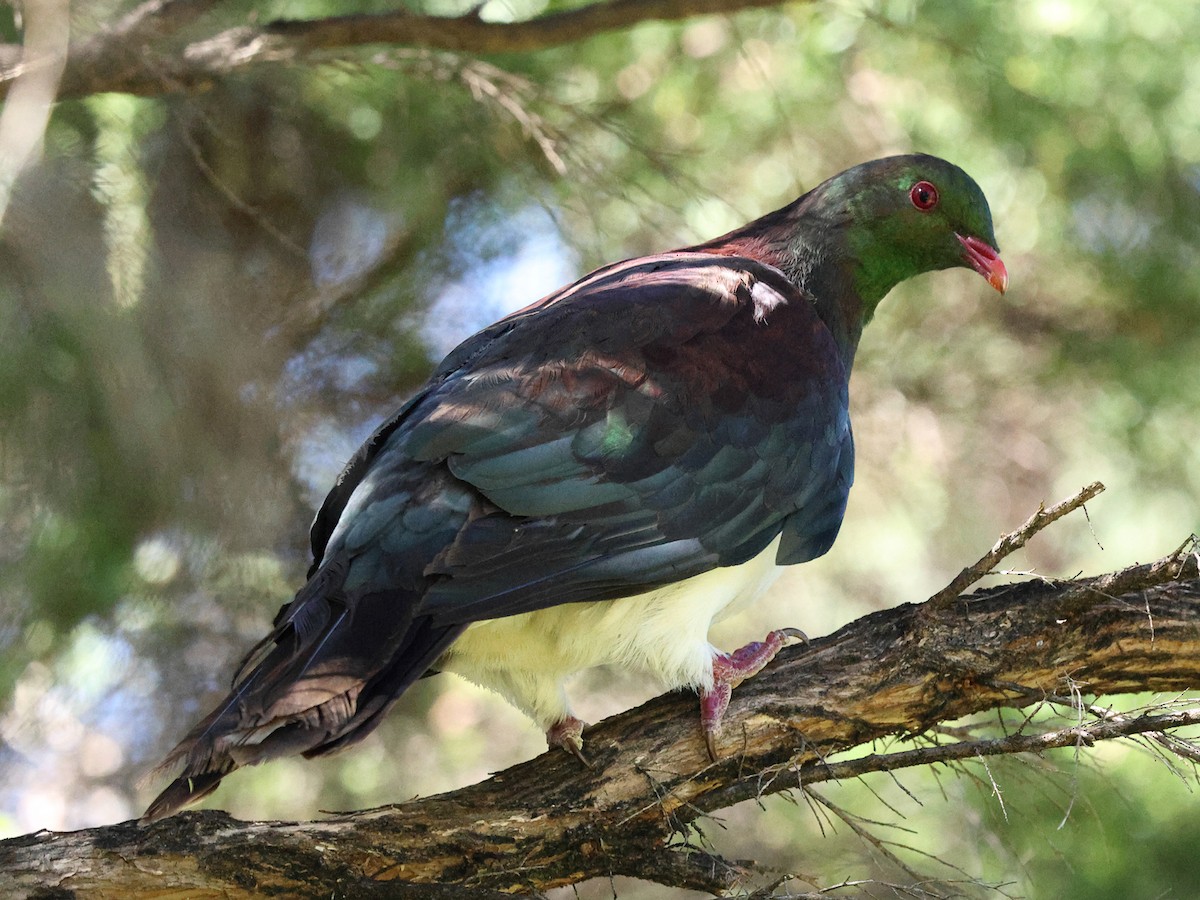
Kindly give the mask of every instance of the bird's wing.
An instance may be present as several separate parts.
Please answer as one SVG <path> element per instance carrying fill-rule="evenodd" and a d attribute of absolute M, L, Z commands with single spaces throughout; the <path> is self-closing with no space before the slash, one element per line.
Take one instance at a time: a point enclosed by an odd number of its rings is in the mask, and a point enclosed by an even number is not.
<path fill-rule="evenodd" d="M 149 820 L 209 792 L 231 768 L 291 753 L 324 754 L 360 739 L 470 622 L 576 601 L 613 599 L 752 558 L 782 532 L 781 552 L 812 554 L 844 506 L 849 428 L 845 364 L 809 299 L 771 267 L 740 258 L 682 252 L 610 266 L 477 334 L 448 356 L 426 385 L 365 443 L 339 478 L 312 526 L 315 565 L 309 581 L 276 619 L 276 628 L 247 656 L 226 699 L 173 750 L 162 767 L 183 761 L 183 772 L 149 809 Z"/>
<path fill-rule="evenodd" d="M 348 461 L 313 520 L 310 530 L 312 560 L 308 574 L 312 576 L 320 566 L 329 540 L 342 517 L 351 496 L 357 489 L 386 442 L 399 428 L 407 423 L 412 409 L 434 394 L 447 391 L 446 382 L 451 383 L 469 373 L 476 360 L 485 356 L 495 341 L 503 339 L 516 328 L 522 328 L 522 334 L 538 330 L 538 325 L 531 322 L 538 311 L 581 293 L 586 295 L 588 286 L 608 273 L 629 266 L 627 262 L 611 264 L 594 271 L 578 281 L 510 314 L 469 337 L 449 353 L 436 368 L 424 385 L 375 430 Z"/>
<path fill-rule="evenodd" d="M 797 524 L 842 487 L 842 455 L 849 430 L 845 370 L 831 337 L 806 298 L 776 270 L 746 259 L 683 252 L 609 267 L 484 332 L 452 354 L 424 391 L 378 431 L 351 464 L 318 518 L 313 548 L 327 559 L 349 554 L 365 559 L 406 529 L 405 518 L 415 516 L 406 472 L 425 463 L 443 467 L 476 498 L 455 537 L 429 561 L 424 573 L 433 579 L 413 612 L 445 627 L 575 601 L 615 598 L 751 558 L 778 535 L 786 518 Z"/>

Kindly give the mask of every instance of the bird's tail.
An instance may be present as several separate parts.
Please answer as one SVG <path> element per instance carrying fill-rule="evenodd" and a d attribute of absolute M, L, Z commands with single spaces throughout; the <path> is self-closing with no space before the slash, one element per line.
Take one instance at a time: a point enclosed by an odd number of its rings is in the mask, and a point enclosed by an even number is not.
<path fill-rule="evenodd" d="M 321 755 L 365 738 L 400 694 L 426 671 L 462 628 L 433 627 L 426 617 L 412 618 L 413 599 L 390 591 L 348 597 L 342 590 L 346 566 L 333 564 L 321 568 L 280 614 L 272 632 L 250 651 L 237 672 L 230 693 L 208 716 L 199 721 L 151 774 L 152 779 L 176 771 L 176 777 L 149 806 L 140 821 L 149 824 L 209 795 L 234 769 L 291 754 Z"/>
<path fill-rule="evenodd" d="M 193 777 L 180 777 L 171 782 L 148 807 L 140 819 L 140 824 L 149 824 L 169 816 L 186 806 L 199 801 L 217 789 L 223 776 L 214 772 Z"/>

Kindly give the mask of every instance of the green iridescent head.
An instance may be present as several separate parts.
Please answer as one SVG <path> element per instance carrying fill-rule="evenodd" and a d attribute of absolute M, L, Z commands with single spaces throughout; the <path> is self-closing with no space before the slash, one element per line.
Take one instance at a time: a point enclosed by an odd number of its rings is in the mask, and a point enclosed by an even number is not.
<path fill-rule="evenodd" d="M 879 302 L 897 283 L 925 272 L 959 266 L 975 269 L 1001 293 L 1007 288 L 1007 272 L 998 254 L 988 203 L 977 183 L 959 167 L 933 156 L 916 154 L 880 159 L 851 168 L 814 189 L 808 197 L 808 209 L 819 208 L 824 222 L 846 237 L 844 251 L 851 264 L 853 282 L 868 320 Z"/>

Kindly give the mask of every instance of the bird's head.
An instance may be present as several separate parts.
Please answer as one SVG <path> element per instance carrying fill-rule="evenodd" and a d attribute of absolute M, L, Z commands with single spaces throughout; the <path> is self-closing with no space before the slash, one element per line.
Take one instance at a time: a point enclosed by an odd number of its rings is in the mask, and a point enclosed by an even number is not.
<path fill-rule="evenodd" d="M 827 226 L 838 235 L 841 246 L 836 251 L 849 265 L 854 284 L 868 319 L 879 301 L 899 282 L 925 272 L 959 266 L 974 269 L 1001 293 L 1007 289 L 1008 275 L 997 248 L 988 203 L 977 183 L 959 167 L 931 155 L 907 155 L 876 160 L 851 168 L 814 189 L 805 199 L 810 209 L 819 209 Z"/>

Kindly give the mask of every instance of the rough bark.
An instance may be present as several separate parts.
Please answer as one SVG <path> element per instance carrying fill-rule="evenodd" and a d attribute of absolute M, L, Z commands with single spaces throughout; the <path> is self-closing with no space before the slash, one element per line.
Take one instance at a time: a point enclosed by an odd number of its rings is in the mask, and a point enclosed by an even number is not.
<path fill-rule="evenodd" d="M 261 896 L 401 897 L 486 896 L 544 889 L 618 873 L 716 892 L 735 884 L 748 864 L 722 860 L 680 843 L 689 822 L 734 803 L 826 779 L 986 754 L 1028 752 L 1141 733 L 1169 744 L 1168 728 L 1200 721 L 1200 704 L 1155 715 L 1125 716 L 1082 705 L 1083 724 L 1042 733 L 1029 729 L 991 740 L 964 740 L 828 763 L 829 755 L 887 736 L 918 734 L 936 724 L 995 707 L 1024 706 L 1043 698 L 1143 691 L 1183 691 L 1200 684 L 1200 584 L 1192 542 L 1167 558 L 1098 578 L 1064 582 L 1037 581 L 1001 586 L 946 602 L 906 605 L 864 617 L 827 636 L 784 652 L 777 663 L 735 691 L 716 764 L 708 759 L 698 726 L 694 696 L 667 694 L 587 730 L 590 769 L 563 753 L 550 753 L 458 791 L 394 806 L 301 822 L 240 822 L 220 812 L 186 812 L 146 828 L 130 822 L 66 834 L 43 832 L 0 842 L 0 894 L 37 897 L 248 897 Z"/>
<path fill-rule="evenodd" d="M 310 20 L 279 20 L 196 36 L 206 14 L 219 5 L 213 0 L 148 0 L 111 26 L 72 48 L 58 94 L 63 99 L 113 91 L 146 96 L 203 90 L 218 79 L 251 66 L 266 64 L 296 64 L 344 57 L 357 48 L 382 45 L 479 55 L 531 52 L 578 41 L 647 21 L 675 21 L 707 14 L 726 14 L 745 9 L 780 5 L 778 0 L 608 0 L 510 23 L 485 21 L 474 11 L 455 17 L 431 16 L 402 11 L 370 15 L 350 15 Z M 0 98 L 22 67 L 12 64 L 0 74 Z M 16 55 L 0 52 L 0 61 Z"/>

